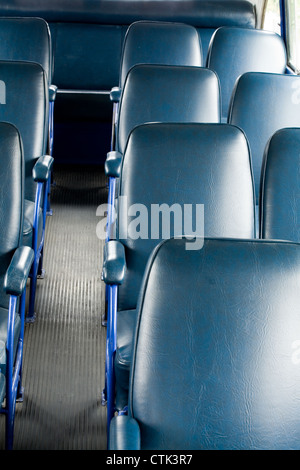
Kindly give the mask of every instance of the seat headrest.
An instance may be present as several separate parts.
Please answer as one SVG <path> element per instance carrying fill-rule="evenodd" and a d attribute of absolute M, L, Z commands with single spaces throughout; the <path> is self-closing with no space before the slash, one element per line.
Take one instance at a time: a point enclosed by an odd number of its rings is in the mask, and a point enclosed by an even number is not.
<path fill-rule="evenodd" d="M 220 99 L 219 82 L 215 72 L 205 68 L 188 66 L 145 65 L 135 65 L 128 73 L 123 90 L 120 105 L 119 118 L 117 126 L 117 136 L 118 150 L 123 153 L 130 131 L 137 125 L 148 122 L 205 122 L 209 123 L 220 122 Z"/>
<path fill-rule="evenodd" d="M 193 26 L 180 23 L 161 22 L 153 21 L 138 21 L 129 26 L 124 39 L 120 71 L 120 87 L 122 88 L 129 70 L 133 66 L 140 63 L 172 65 L 202 66 L 202 59 L 201 40 L 196 30 Z"/>
<path fill-rule="evenodd" d="M 0 60 L 16 60 L 36 62 L 42 66 L 46 73 L 49 84 L 51 84 L 53 74 L 52 59 L 52 50 L 50 30 L 48 25 L 44 19 L 40 18 L 22 17 L 23 18 L 0 17 Z"/>

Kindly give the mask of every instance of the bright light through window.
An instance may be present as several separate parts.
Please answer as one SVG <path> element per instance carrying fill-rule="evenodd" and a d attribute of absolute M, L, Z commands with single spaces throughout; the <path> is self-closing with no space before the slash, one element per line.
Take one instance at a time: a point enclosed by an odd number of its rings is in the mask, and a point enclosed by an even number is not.
<path fill-rule="evenodd" d="M 289 0 L 287 3 L 287 33 L 288 51 L 289 63 L 295 70 L 298 74 L 300 71 L 300 0 Z"/>
<path fill-rule="evenodd" d="M 280 17 L 280 9 L 279 0 L 268 0 L 266 9 L 265 13 L 263 29 L 268 31 L 272 31 L 281 34 Z"/>

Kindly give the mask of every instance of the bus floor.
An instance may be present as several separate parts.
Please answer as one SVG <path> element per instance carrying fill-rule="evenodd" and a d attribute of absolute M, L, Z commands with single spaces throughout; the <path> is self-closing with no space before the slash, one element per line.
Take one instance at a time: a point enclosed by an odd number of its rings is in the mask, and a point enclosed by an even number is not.
<path fill-rule="evenodd" d="M 39 279 L 36 295 L 36 319 L 34 323 L 27 323 L 25 327 L 23 374 L 24 400 L 16 405 L 14 441 L 14 450 L 102 450 L 106 448 L 106 407 L 101 405 L 101 393 L 104 385 L 106 328 L 101 325 L 104 305 L 105 289 L 101 276 L 103 241 L 96 236 L 96 227 L 100 220 L 95 211 L 99 205 L 107 202 L 107 193 L 106 182 L 102 166 L 62 165 L 54 165 L 54 184 L 51 190 L 51 203 L 53 215 L 47 218 L 44 257 L 45 278 Z M 4 439 L 5 419 L 3 414 L 0 418 L 0 449 L 4 449 Z"/>

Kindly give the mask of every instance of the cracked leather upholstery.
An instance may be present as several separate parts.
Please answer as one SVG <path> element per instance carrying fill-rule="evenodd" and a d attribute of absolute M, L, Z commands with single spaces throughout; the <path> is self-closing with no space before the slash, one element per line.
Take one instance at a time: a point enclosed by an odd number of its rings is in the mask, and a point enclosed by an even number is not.
<path fill-rule="evenodd" d="M 125 247 L 127 269 L 123 283 L 119 286 L 118 294 L 117 348 L 115 361 L 117 380 L 117 400 L 121 408 L 127 402 L 126 391 L 120 399 L 119 391 L 128 387 L 129 368 L 131 360 L 131 344 L 136 315 L 136 307 L 141 284 L 147 262 L 152 251 L 162 239 L 162 231 L 157 239 L 151 237 L 151 222 L 150 217 L 151 205 L 167 204 L 170 208 L 174 203 L 180 205 L 183 214 L 184 204 L 192 204 L 195 218 L 196 204 L 204 204 L 204 235 L 209 236 L 251 238 L 255 237 L 254 191 L 248 145 L 243 132 L 238 128 L 225 124 L 158 124 L 139 125 L 131 134 L 124 157 L 120 183 L 120 196 L 126 196 L 128 208 L 137 203 L 145 206 L 149 210 L 148 239 L 120 238 L 134 218 L 128 215 L 126 206 L 118 204 L 119 210 L 117 218 L 117 236 Z M 170 236 L 179 235 L 171 222 L 170 227 Z"/>
<path fill-rule="evenodd" d="M 299 338 L 300 324 L 299 308 L 300 296 L 300 246 L 296 243 L 259 240 L 206 239 L 203 249 L 196 251 L 185 250 L 185 240 L 173 240 L 162 243 L 152 256 L 144 280 L 140 301 L 129 396 L 129 418 L 134 418 L 141 428 L 141 449 L 249 449 L 283 450 L 300 448 L 300 427 L 298 417 L 300 386 Z"/>

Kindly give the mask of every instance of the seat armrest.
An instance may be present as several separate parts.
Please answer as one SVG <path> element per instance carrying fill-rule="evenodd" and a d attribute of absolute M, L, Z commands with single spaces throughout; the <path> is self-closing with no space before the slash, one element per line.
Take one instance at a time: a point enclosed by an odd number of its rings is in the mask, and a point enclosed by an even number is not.
<path fill-rule="evenodd" d="M 118 103 L 120 101 L 121 93 L 121 88 L 117 87 L 113 87 L 110 92 L 110 100 L 114 103 Z"/>
<path fill-rule="evenodd" d="M 57 90 L 57 86 L 56 86 L 52 84 L 52 85 L 49 86 L 49 100 L 50 102 L 54 102 L 56 98 Z"/>
<path fill-rule="evenodd" d="M 140 450 L 140 431 L 139 426 L 136 420 L 126 415 L 120 415 L 114 417 L 111 421 L 110 425 L 109 438 L 109 450 Z"/>
<path fill-rule="evenodd" d="M 105 283 L 111 285 L 121 285 L 125 277 L 126 265 L 125 252 L 124 247 L 121 242 L 115 240 L 111 240 L 104 244 L 104 256 L 102 276 Z"/>
<path fill-rule="evenodd" d="M 48 155 L 44 155 L 39 158 L 35 164 L 33 170 L 33 177 L 34 181 L 39 182 L 46 182 L 50 176 L 50 172 L 52 168 L 54 159 L 50 156 Z"/>
<path fill-rule="evenodd" d="M 106 176 L 114 177 L 118 177 L 120 176 L 122 160 L 122 155 L 120 152 L 116 151 L 111 151 L 107 153 L 107 156 L 104 167 Z"/>
<path fill-rule="evenodd" d="M 33 261 L 34 257 L 34 253 L 33 249 L 27 246 L 20 246 L 15 252 L 6 273 L 4 280 L 4 288 L 7 294 L 12 295 L 18 296 L 22 294 L 26 285 L 27 279 L 28 278 Z"/>

